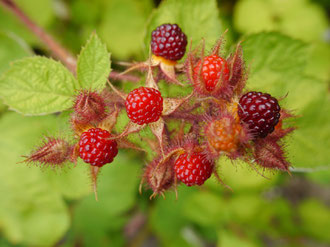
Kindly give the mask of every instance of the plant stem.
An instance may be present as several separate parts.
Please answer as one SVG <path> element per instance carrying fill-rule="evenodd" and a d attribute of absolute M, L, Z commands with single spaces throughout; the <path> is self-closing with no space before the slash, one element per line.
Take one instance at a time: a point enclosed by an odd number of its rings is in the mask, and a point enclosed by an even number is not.
<path fill-rule="evenodd" d="M 16 4 L 13 0 L 0 0 L 0 4 L 1 4 L 10 11 L 32 32 L 36 35 L 53 54 L 55 58 L 63 62 L 70 71 L 75 74 L 76 72 L 76 66 L 77 62 L 75 57 L 55 40 L 52 36 L 47 33 L 44 29 L 39 26 L 26 15 Z M 140 79 L 139 77 L 132 75 L 125 74 L 125 75 L 120 74 L 120 72 L 112 71 L 109 76 L 110 79 L 119 80 L 138 82 Z"/>
<path fill-rule="evenodd" d="M 9 10 L 19 19 L 24 23 L 26 27 L 36 35 L 52 52 L 55 57 L 60 60 L 66 65 L 68 69 L 74 73 L 75 73 L 76 69 L 76 60 L 69 52 L 53 39 L 50 35 L 45 32 L 45 30 L 40 27 L 33 21 L 18 7 L 14 1 L 10 0 L 0 0 L 0 3 Z"/>
<path fill-rule="evenodd" d="M 121 72 L 115 71 L 111 71 L 110 76 L 109 74 L 109 79 L 125 81 L 138 82 L 140 81 L 140 77 L 128 74 L 121 74 Z"/>

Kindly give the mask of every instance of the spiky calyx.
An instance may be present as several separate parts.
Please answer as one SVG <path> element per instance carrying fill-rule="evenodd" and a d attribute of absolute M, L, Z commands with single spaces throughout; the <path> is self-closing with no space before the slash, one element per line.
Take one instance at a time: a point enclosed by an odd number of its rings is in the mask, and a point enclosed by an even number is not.
<path fill-rule="evenodd" d="M 175 61 L 180 60 L 184 56 L 186 48 L 187 43 L 187 39 L 186 35 L 182 32 L 181 28 L 176 24 L 164 24 L 159 26 L 152 32 L 151 37 L 151 50 L 154 55 L 162 57 L 171 61 Z"/>
<path fill-rule="evenodd" d="M 25 162 L 30 163 L 37 163 L 43 165 L 55 167 L 61 166 L 65 162 L 70 160 L 71 155 L 73 151 L 73 146 L 71 145 L 66 141 L 62 139 L 58 138 L 50 138 L 48 137 L 43 144 L 28 156 L 26 158 Z"/>
<path fill-rule="evenodd" d="M 279 142 L 272 138 L 266 138 L 264 139 L 258 139 L 255 144 L 254 155 L 254 157 L 256 161 L 256 163 L 265 168 L 276 169 L 284 171 L 288 171 L 290 165 L 285 156 L 284 150 L 283 149 Z"/>
<path fill-rule="evenodd" d="M 84 90 L 80 92 L 76 98 L 74 105 L 74 110 L 77 117 L 76 118 L 82 123 L 95 123 L 99 122 L 103 119 L 104 119 L 106 115 L 105 112 L 105 103 L 103 99 L 98 93 L 93 91 Z"/>
<path fill-rule="evenodd" d="M 228 81 L 230 75 L 228 65 L 226 60 L 221 57 L 217 55 L 211 55 L 205 57 L 198 62 L 194 69 L 194 85 L 195 89 L 203 92 L 205 88 L 205 91 L 212 92 L 219 89 L 223 81 Z"/>
<path fill-rule="evenodd" d="M 182 154 L 176 159 L 174 167 L 175 172 L 177 179 L 184 183 L 188 186 L 198 185 L 202 185 L 211 175 L 214 167 L 214 163 L 208 159 L 207 159 L 206 155 L 201 152 L 193 152 L 189 153 L 185 152 L 187 153 Z"/>
<path fill-rule="evenodd" d="M 156 159 L 147 166 L 145 170 L 144 177 L 145 181 L 146 181 L 149 188 L 151 188 L 155 196 L 156 195 L 161 194 L 171 188 L 174 183 L 174 172 L 173 167 L 170 161 L 171 160 L 164 161 L 157 159 Z"/>
<path fill-rule="evenodd" d="M 106 164 L 112 162 L 118 152 L 117 145 L 117 141 L 109 139 L 111 135 L 107 130 L 103 130 L 99 128 L 92 128 L 82 133 L 79 143 L 79 155 L 84 161 L 84 162 L 88 163 L 93 166 L 101 167 Z"/>

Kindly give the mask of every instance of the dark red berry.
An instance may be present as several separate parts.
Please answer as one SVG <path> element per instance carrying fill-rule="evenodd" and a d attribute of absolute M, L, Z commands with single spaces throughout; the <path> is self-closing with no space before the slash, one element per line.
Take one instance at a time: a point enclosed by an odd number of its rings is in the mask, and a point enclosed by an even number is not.
<path fill-rule="evenodd" d="M 135 89 L 128 94 L 125 104 L 126 108 L 127 114 L 131 121 L 137 124 L 141 125 L 149 123 L 156 122 L 160 117 L 162 113 L 163 109 L 163 99 L 161 95 L 160 91 L 153 88 L 143 87 Z"/>
<path fill-rule="evenodd" d="M 240 98 L 238 110 L 238 114 L 241 121 L 247 124 L 251 132 L 256 139 L 258 137 L 263 138 L 273 132 L 276 125 L 279 121 L 280 117 L 280 107 L 278 103 L 277 99 L 268 94 L 259 92 L 253 92 L 255 91 L 247 93 Z"/>
<path fill-rule="evenodd" d="M 200 60 L 194 69 L 194 80 L 197 84 L 199 80 L 198 76 L 201 75 L 202 83 L 204 83 L 204 85 L 207 91 L 212 92 L 218 83 L 222 80 L 228 80 L 230 75 L 227 61 L 221 57 L 220 57 L 216 55 L 212 55 L 210 56 L 204 57 L 203 61 L 202 68 L 201 67 L 202 60 Z"/>
<path fill-rule="evenodd" d="M 195 152 L 190 154 L 187 153 L 181 154 L 175 162 L 175 173 L 177 178 L 188 186 L 198 185 L 202 185 L 211 175 L 213 170 L 214 164 L 206 158 L 205 154 L 199 152 Z"/>
<path fill-rule="evenodd" d="M 172 61 L 176 61 L 181 59 L 185 53 L 187 42 L 187 38 L 180 28 L 177 24 L 164 24 L 159 26 L 152 32 L 151 47 L 152 53 L 157 56 L 159 56 Z"/>
<path fill-rule="evenodd" d="M 87 131 L 83 132 L 80 138 L 79 145 L 79 156 L 87 163 L 91 164 L 91 165 L 100 167 L 108 163 L 111 163 L 118 152 L 117 145 L 117 141 L 108 139 L 111 135 L 107 130 L 103 130 L 99 128 L 92 128 Z"/>

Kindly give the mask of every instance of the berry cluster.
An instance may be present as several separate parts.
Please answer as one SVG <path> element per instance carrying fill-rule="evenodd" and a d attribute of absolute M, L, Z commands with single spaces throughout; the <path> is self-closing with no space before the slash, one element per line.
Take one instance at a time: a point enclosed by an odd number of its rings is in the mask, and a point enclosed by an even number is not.
<path fill-rule="evenodd" d="M 222 38 L 215 44 L 210 54 L 204 54 L 205 47 L 201 46 L 186 53 L 187 37 L 177 24 L 162 24 L 151 33 L 151 51 L 154 55 L 146 61 L 136 64 L 127 70 L 140 69 L 147 70 L 145 86 L 140 86 L 128 93 L 122 91 L 109 83 L 110 87 L 100 92 L 84 90 L 77 95 L 70 121 L 77 140 L 75 144 L 59 139 L 51 139 L 27 157 L 27 162 L 37 162 L 56 166 L 69 160 L 75 163 L 79 156 L 85 163 L 90 164 L 93 180 L 96 184 L 96 177 L 100 168 L 114 160 L 120 148 L 141 150 L 139 143 L 132 143 L 126 137 L 148 126 L 156 138 L 144 139 L 154 151 L 154 159 L 145 167 L 142 182 L 153 190 L 153 195 L 162 194 L 171 188 L 175 188 L 180 181 L 188 186 L 201 185 L 213 174 L 222 183 L 221 177 L 217 174 L 218 159 L 222 156 L 226 156 L 233 161 L 239 159 L 252 166 L 257 165 L 263 168 L 289 171 L 289 164 L 285 157 L 282 142 L 284 136 L 291 132 L 294 128 L 283 128 L 283 121 L 293 115 L 281 108 L 277 99 L 266 93 L 245 91 L 247 75 L 241 47 L 238 45 L 235 51 L 226 58 L 221 53 Z M 192 87 L 192 92 L 182 98 L 167 98 L 162 96 L 158 86 L 160 80 L 178 84 L 185 88 Z M 127 114 L 129 121 L 123 131 L 119 133 L 113 130 L 119 114 Z M 182 126 L 170 132 L 169 127 L 174 120 Z M 179 62 L 185 55 L 185 60 L 180 64 Z"/>

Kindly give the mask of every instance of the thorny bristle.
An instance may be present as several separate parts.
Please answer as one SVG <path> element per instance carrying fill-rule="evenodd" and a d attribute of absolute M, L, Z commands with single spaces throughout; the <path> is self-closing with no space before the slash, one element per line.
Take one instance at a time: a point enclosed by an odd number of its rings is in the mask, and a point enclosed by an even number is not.
<path fill-rule="evenodd" d="M 212 92 L 206 90 L 202 74 L 203 64 L 205 56 L 205 43 L 203 39 L 193 51 L 190 47 L 184 64 L 167 64 L 160 60 L 150 57 L 147 61 L 134 64 L 122 74 L 136 69 L 147 73 L 145 86 L 158 89 L 158 82 L 163 79 L 169 82 L 180 84 L 185 81 L 177 79 L 177 75 L 185 76 L 189 83 L 189 87 L 193 87 L 193 92 L 189 96 L 178 98 L 164 98 L 162 116 L 156 123 L 147 124 L 156 138 L 152 139 L 145 137 L 140 140 L 149 144 L 157 157 L 149 164 L 145 168 L 141 184 L 144 183 L 153 190 L 152 198 L 159 194 L 164 196 L 164 192 L 172 188 L 176 189 L 176 178 L 174 170 L 174 163 L 179 154 L 201 152 L 210 161 L 214 162 L 214 174 L 220 183 L 224 184 L 216 172 L 216 160 L 224 154 L 232 161 L 239 159 L 246 162 L 258 172 L 257 165 L 267 169 L 288 171 L 290 165 L 285 156 L 282 139 L 294 130 L 294 126 L 287 128 L 284 121 L 294 116 L 288 111 L 281 109 L 281 117 L 273 132 L 263 139 L 254 139 L 247 124 L 240 122 L 237 111 L 239 100 L 243 92 L 247 80 L 248 72 L 243 57 L 242 47 L 239 43 L 234 51 L 226 60 L 229 72 L 228 78 L 222 73 Z M 74 111 L 71 115 L 70 121 L 77 139 L 86 130 L 96 127 L 111 131 L 116 123 L 119 112 L 125 108 L 125 102 L 127 94 L 114 86 L 108 81 L 109 87 L 98 93 L 94 91 L 84 90 L 77 95 L 74 106 Z M 60 138 L 48 138 L 43 144 L 28 156 L 24 162 L 35 163 L 57 167 L 68 161 L 75 163 L 79 156 L 79 144 L 72 145 Z M 209 139 L 218 139 L 216 133 L 211 131 L 216 121 L 224 121 L 225 129 L 230 135 L 231 130 L 235 130 L 234 148 L 226 150 L 210 146 Z M 126 148 L 144 151 L 124 137 L 133 133 L 140 132 L 146 125 L 137 125 L 130 121 L 122 132 L 110 137 L 116 139 L 120 148 Z M 209 55 L 216 55 L 223 58 L 222 49 L 224 38 L 224 34 L 215 44 Z M 96 185 L 99 168 L 91 167 L 91 177 L 96 198 Z M 180 128 L 169 131 L 168 120 L 181 121 Z"/>
<path fill-rule="evenodd" d="M 121 108 L 125 107 L 125 102 L 119 95 L 114 92 L 109 91 L 108 87 L 107 89 L 106 87 L 100 94 L 101 96 L 104 100 L 105 105 L 111 108 L 114 108 L 116 104 L 119 108 Z"/>
<path fill-rule="evenodd" d="M 221 36 L 217 41 L 213 47 L 212 50 L 211 55 L 215 55 L 222 56 L 221 51 L 224 44 L 225 38 L 224 38 L 226 34 L 229 31 L 227 30 L 229 29 L 225 30 L 223 34 Z"/>
<path fill-rule="evenodd" d="M 230 70 L 230 77 L 228 83 L 232 88 L 235 95 L 240 95 L 242 92 L 245 86 L 247 79 L 247 74 L 248 74 L 245 68 L 245 64 L 243 58 L 243 53 L 242 48 L 240 44 L 238 44 L 236 48 L 236 49 L 235 53 L 231 55 L 228 59 L 228 63 Z"/>
<path fill-rule="evenodd" d="M 151 163 L 146 166 L 144 173 L 143 178 L 141 182 L 146 182 L 148 187 L 149 187 L 153 190 L 154 194 L 159 194 L 171 188 L 174 182 L 174 176 L 173 159 L 178 155 L 184 152 L 184 148 L 178 147 L 180 148 L 173 148 L 167 151 L 162 155 L 154 159 Z"/>
<path fill-rule="evenodd" d="M 63 164 L 70 159 L 73 150 L 73 146 L 68 143 L 68 142 L 62 139 L 58 138 L 47 137 L 43 144 L 28 156 L 25 156 L 25 158 L 24 162 L 29 163 L 34 163 L 39 164 L 43 166 L 60 167 Z"/>
<path fill-rule="evenodd" d="M 74 106 L 74 110 L 77 116 L 80 120 L 81 122 L 88 123 L 97 123 L 103 119 L 106 115 L 105 103 L 103 99 L 98 93 L 93 91 L 83 90 L 76 97 L 75 103 Z"/>
<path fill-rule="evenodd" d="M 96 127 L 90 123 L 83 121 L 79 117 L 74 111 L 71 115 L 70 120 L 71 126 L 76 136 L 78 137 L 85 131 L 91 128 Z"/>
<path fill-rule="evenodd" d="M 281 144 L 270 138 L 266 138 L 264 139 L 260 139 L 255 142 L 254 152 L 254 156 L 256 163 L 262 166 L 262 167 L 276 169 L 284 171 L 288 171 L 288 169 L 290 165 L 285 156 L 283 148 Z"/>
<path fill-rule="evenodd" d="M 152 189 L 155 194 L 159 194 L 171 188 L 174 182 L 174 172 L 173 167 L 170 161 L 165 162 L 163 163 L 159 163 L 155 161 L 150 164 L 147 167 L 145 171 L 145 175 L 144 175 L 146 179 L 148 187 Z"/>
<path fill-rule="evenodd" d="M 232 97 L 235 90 L 242 91 L 237 89 L 245 86 L 244 71 L 244 62 L 242 58 L 241 50 L 240 45 L 233 56 L 232 54 L 228 62 L 230 69 L 231 76 L 231 80 L 224 79 L 224 73 L 221 73 L 221 76 L 218 81 L 215 85 L 215 88 L 211 91 L 206 90 L 205 84 L 202 77 L 202 69 L 205 55 L 204 53 L 205 45 L 203 42 L 202 47 L 198 47 L 192 51 L 189 52 L 185 63 L 185 69 L 187 77 L 191 85 L 193 85 L 196 93 L 202 96 L 213 96 L 217 98 L 221 98 L 230 101 L 231 97 Z M 216 55 L 222 57 L 221 52 L 221 48 L 224 40 L 223 35 L 217 42 L 214 46 L 210 55 Z M 197 74 L 194 72 L 199 65 Z"/>

